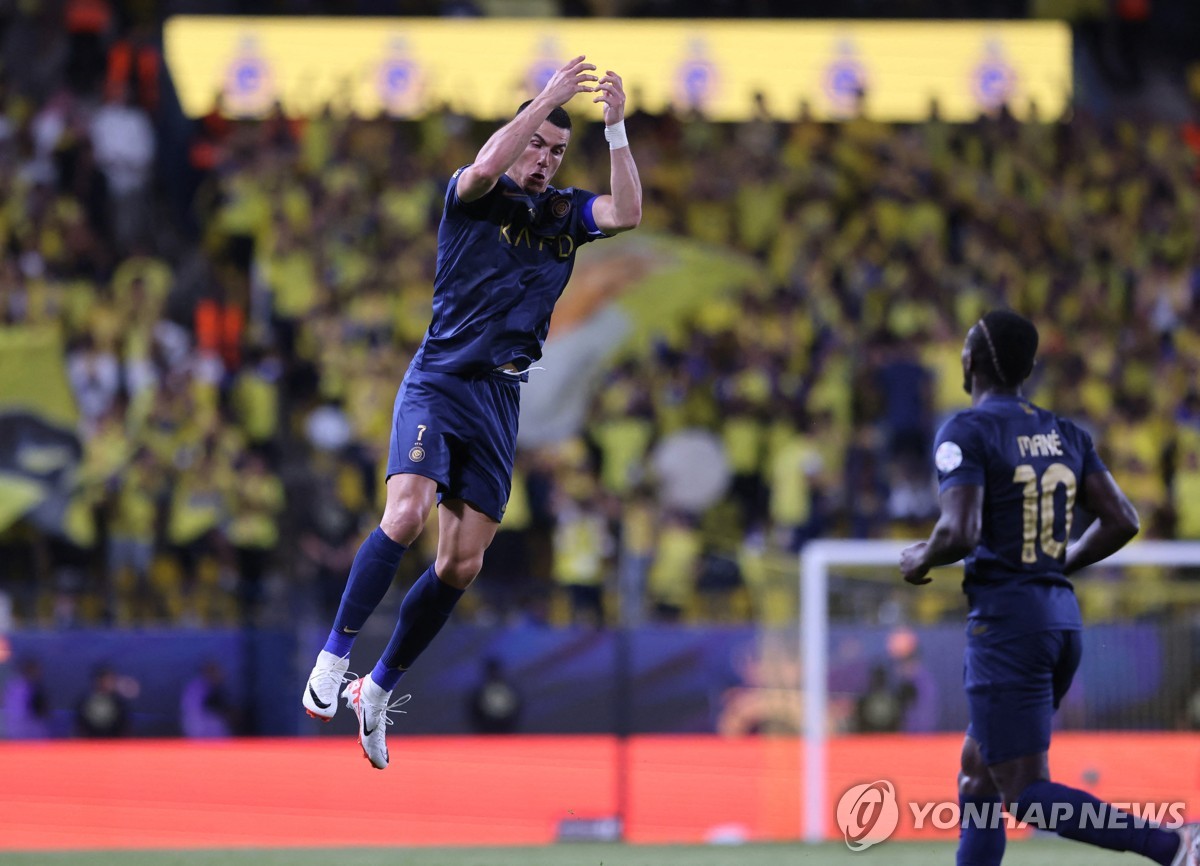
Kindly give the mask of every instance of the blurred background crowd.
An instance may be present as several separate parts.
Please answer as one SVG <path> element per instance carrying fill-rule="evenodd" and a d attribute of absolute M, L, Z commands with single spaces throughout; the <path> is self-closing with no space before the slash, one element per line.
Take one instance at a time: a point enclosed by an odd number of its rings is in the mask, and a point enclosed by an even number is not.
<path fill-rule="evenodd" d="M 797 552 L 812 537 L 907 538 L 925 534 L 938 506 L 929 447 L 940 420 L 966 405 L 959 359 L 963 334 L 985 309 L 1007 304 L 1037 320 L 1044 342 L 1031 396 L 1093 429 L 1106 462 L 1140 508 L 1145 538 L 1200 539 L 1200 129 L 1188 117 L 1106 116 L 1079 108 L 1061 120 L 1017 123 L 1004 111 L 966 125 L 943 124 L 933 103 L 926 123 L 893 126 L 871 120 L 869 92 L 857 117 L 835 125 L 810 120 L 802 106 L 760 104 L 756 120 L 722 125 L 690 112 L 638 113 L 628 123 L 647 198 L 642 232 L 680 238 L 753 262 L 755 275 L 611 363 L 578 436 L 521 450 L 508 514 L 463 616 L 481 622 L 793 621 Z M 443 185 L 495 128 L 446 111 L 415 121 L 324 114 L 235 121 L 216 102 L 207 117 L 185 122 L 165 90 L 156 4 L 102 0 L 0 2 L 0 331 L 49 325 L 60 335 L 83 450 L 64 533 L 18 518 L 0 530 L 0 580 L 18 624 L 272 624 L 333 612 L 357 545 L 382 512 L 382 473 L 395 390 L 428 322 Z M 717 441 L 730 478 L 726 493 L 701 509 L 678 508 L 657 496 L 656 445 L 686 429 Z M 1188 576 L 1145 568 L 1130 591 L 1100 583 L 1081 591 L 1089 615 L 1167 616 L 1193 600 Z M 557 184 L 606 190 L 608 155 L 598 126 L 579 123 Z M 960 615 L 954 592 L 920 596 L 919 622 Z M 407 583 L 425 567 L 437 538 L 428 532 L 397 578 Z M 206 11 L 274 11 L 269 3 L 202 4 Z M 424 12 L 476 15 L 489 4 L 449 3 Z M 1097 17 L 1098 22 L 1138 23 L 1131 3 Z M 556 12 L 605 15 L 606 3 L 566 3 Z M 617 12 L 673 14 L 670 3 L 645 3 Z M 1116 93 L 1140 67 L 1134 63 L 1107 83 Z M 334 4 L 287 4 L 289 11 L 325 11 Z M 391 4 L 356 3 L 356 11 L 392 12 Z"/>

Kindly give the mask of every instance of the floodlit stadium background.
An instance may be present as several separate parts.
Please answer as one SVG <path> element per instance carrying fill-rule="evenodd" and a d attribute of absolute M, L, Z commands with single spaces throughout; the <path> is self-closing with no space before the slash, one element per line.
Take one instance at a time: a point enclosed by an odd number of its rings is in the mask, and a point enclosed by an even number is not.
<path fill-rule="evenodd" d="M 963 332 L 985 308 L 1006 303 L 1035 317 L 1044 335 L 1033 397 L 1088 424 L 1154 540 L 1200 541 L 1200 305 L 1196 13 L 1189 3 L 990 2 L 966 22 L 953 2 L 835 10 L 760 0 L 733 20 L 720 2 L 429 3 L 402 18 L 384 3 L 178 4 L 174 18 L 135 0 L 42 0 L 0 10 L 0 765 L 13 783 L 0 796 L 0 851 L 314 847 L 336 843 L 322 823 L 372 822 L 371 846 L 534 844 L 589 837 L 660 843 L 798 840 L 802 836 L 804 688 L 799 647 L 799 553 L 812 538 L 917 538 L 928 532 L 935 505 L 927 447 L 938 420 L 965 404 L 957 363 Z M 303 717 L 297 697 L 359 541 L 379 512 L 378 463 L 397 383 L 428 321 L 434 234 L 445 180 L 559 61 L 580 52 L 624 74 L 630 94 L 630 136 L 647 191 L 644 226 L 626 237 L 585 248 L 557 313 L 543 366 L 525 391 L 515 495 L 484 572 L 445 632 L 404 682 L 415 698 L 393 734 L 394 769 L 369 772 L 345 713 L 324 728 Z M 1077 585 L 1088 628 L 1086 663 L 1060 714 L 1051 766 L 1060 779 L 1116 801 L 1179 800 L 1200 817 L 1195 567 L 1095 569 Z M 888 569 L 853 567 L 830 572 L 827 802 L 855 783 L 890 778 L 909 802 L 951 799 L 965 708 L 961 695 L 962 604 L 954 572 L 916 594 Z M 604 190 L 608 164 L 596 114 L 584 102 L 560 182 Z M 365 670 L 387 638 L 401 593 L 433 555 L 435 529 L 406 557 L 394 589 L 356 647 L 353 667 Z M 489 659 L 522 700 L 512 719 L 473 709 Z M 901 825 L 899 838 L 952 839 Z"/>

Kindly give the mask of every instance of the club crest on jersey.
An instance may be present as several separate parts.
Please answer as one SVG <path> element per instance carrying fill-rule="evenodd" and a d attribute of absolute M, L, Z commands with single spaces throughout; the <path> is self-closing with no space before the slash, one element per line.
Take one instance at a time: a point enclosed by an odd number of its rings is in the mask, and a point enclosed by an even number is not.
<path fill-rule="evenodd" d="M 564 197 L 557 197 L 552 200 L 550 206 L 551 212 L 554 218 L 560 219 L 566 216 L 570 211 L 571 207 L 571 203 L 569 199 Z"/>

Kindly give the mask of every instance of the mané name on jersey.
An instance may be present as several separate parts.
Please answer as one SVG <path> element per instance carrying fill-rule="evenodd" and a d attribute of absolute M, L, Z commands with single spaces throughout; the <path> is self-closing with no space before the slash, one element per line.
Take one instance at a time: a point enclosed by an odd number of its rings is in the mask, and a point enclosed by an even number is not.
<path fill-rule="evenodd" d="M 449 181 L 438 236 L 438 250 L 431 323 L 412 365 L 431 372 L 482 373 L 512 362 L 522 371 L 541 356 L 553 309 L 571 274 L 579 245 L 605 236 L 596 226 L 591 214 L 596 194 L 583 190 L 549 188 L 532 197 L 505 174 L 489 192 L 473 202 L 464 202 L 457 196 L 457 183 L 464 166 Z"/>
<path fill-rule="evenodd" d="M 1008 632 L 1081 627 L 1080 613 L 1071 583 L 1064 574 L 1065 557 L 1077 492 L 1087 474 L 1106 471 L 1089 435 L 1073 423 L 1016 396 L 991 395 L 978 406 L 954 415 L 938 432 L 934 453 L 941 491 L 962 483 L 984 487 L 984 500 L 980 542 L 965 561 L 964 589 L 969 599 L 971 620 L 994 621 Z"/>

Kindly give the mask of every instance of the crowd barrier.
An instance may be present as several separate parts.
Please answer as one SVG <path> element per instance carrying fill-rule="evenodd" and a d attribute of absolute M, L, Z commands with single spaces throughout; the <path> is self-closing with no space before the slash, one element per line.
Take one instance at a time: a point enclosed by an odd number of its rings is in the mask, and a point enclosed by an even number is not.
<path fill-rule="evenodd" d="M 409 735 L 474 734 L 469 706 L 489 658 L 501 662 L 506 677 L 523 698 L 516 734 L 728 734 L 748 728 L 786 732 L 801 719 L 800 642 L 796 628 L 648 625 L 627 630 L 450 624 L 403 681 L 415 700 L 404 726 Z M 217 662 L 224 671 L 226 695 L 241 717 L 240 733 L 280 736 L 320 734 L 338 737 L 354 733 L 353 716 L 341 712 L 331 725 L 316 726 L 302 713 L 298 699 L 316 653 L 327 637 L 327 622 L 290 631 L 195 629 L 20 631 L 8 636 L 12 664 L 0 664 L 0 693 L 23 659 L 39 661 L 46 684 L 51 735 L 64 738 L 74 733 L 76 704 L 88 692 L 93 669 L 106 664 L 141 686 L 131 705 L 131 735 L 170 738 L 180 734 L 180 693 L 206 662 Z M 1200 655 L 1200 630 L 1188 623 L 1125 623 L 1089 625 L 1084 634 L 1086 656 L 1056 719 L 1067 730 L 1171 730 L 1189 722 L 1194 688 L 1191 680 L 1177 672 L 1192 669 Z M 882 671 L 891 689 L 906 680 L 917 684 L 917 697 L 899 728 L 905 732 L 964 731 L 968 720 L 962 689 L 963 624 L 957 622 L 916 628 L 837 623 L 829 629 L 830 722 L 839 733 L 853 731 L 856 701 L 869 690 L 873 672 Z M 392 617 L 373 617 L 355 646 L 351 669 L 365 673 L 391 637 Z M 756 708 L 781 714 L 780 718 L 746 717 Z M 768 693 L 781 699 L 761 702 L 754 696 Z M 899 645 L 913 657 L 896 658 Z"/>

